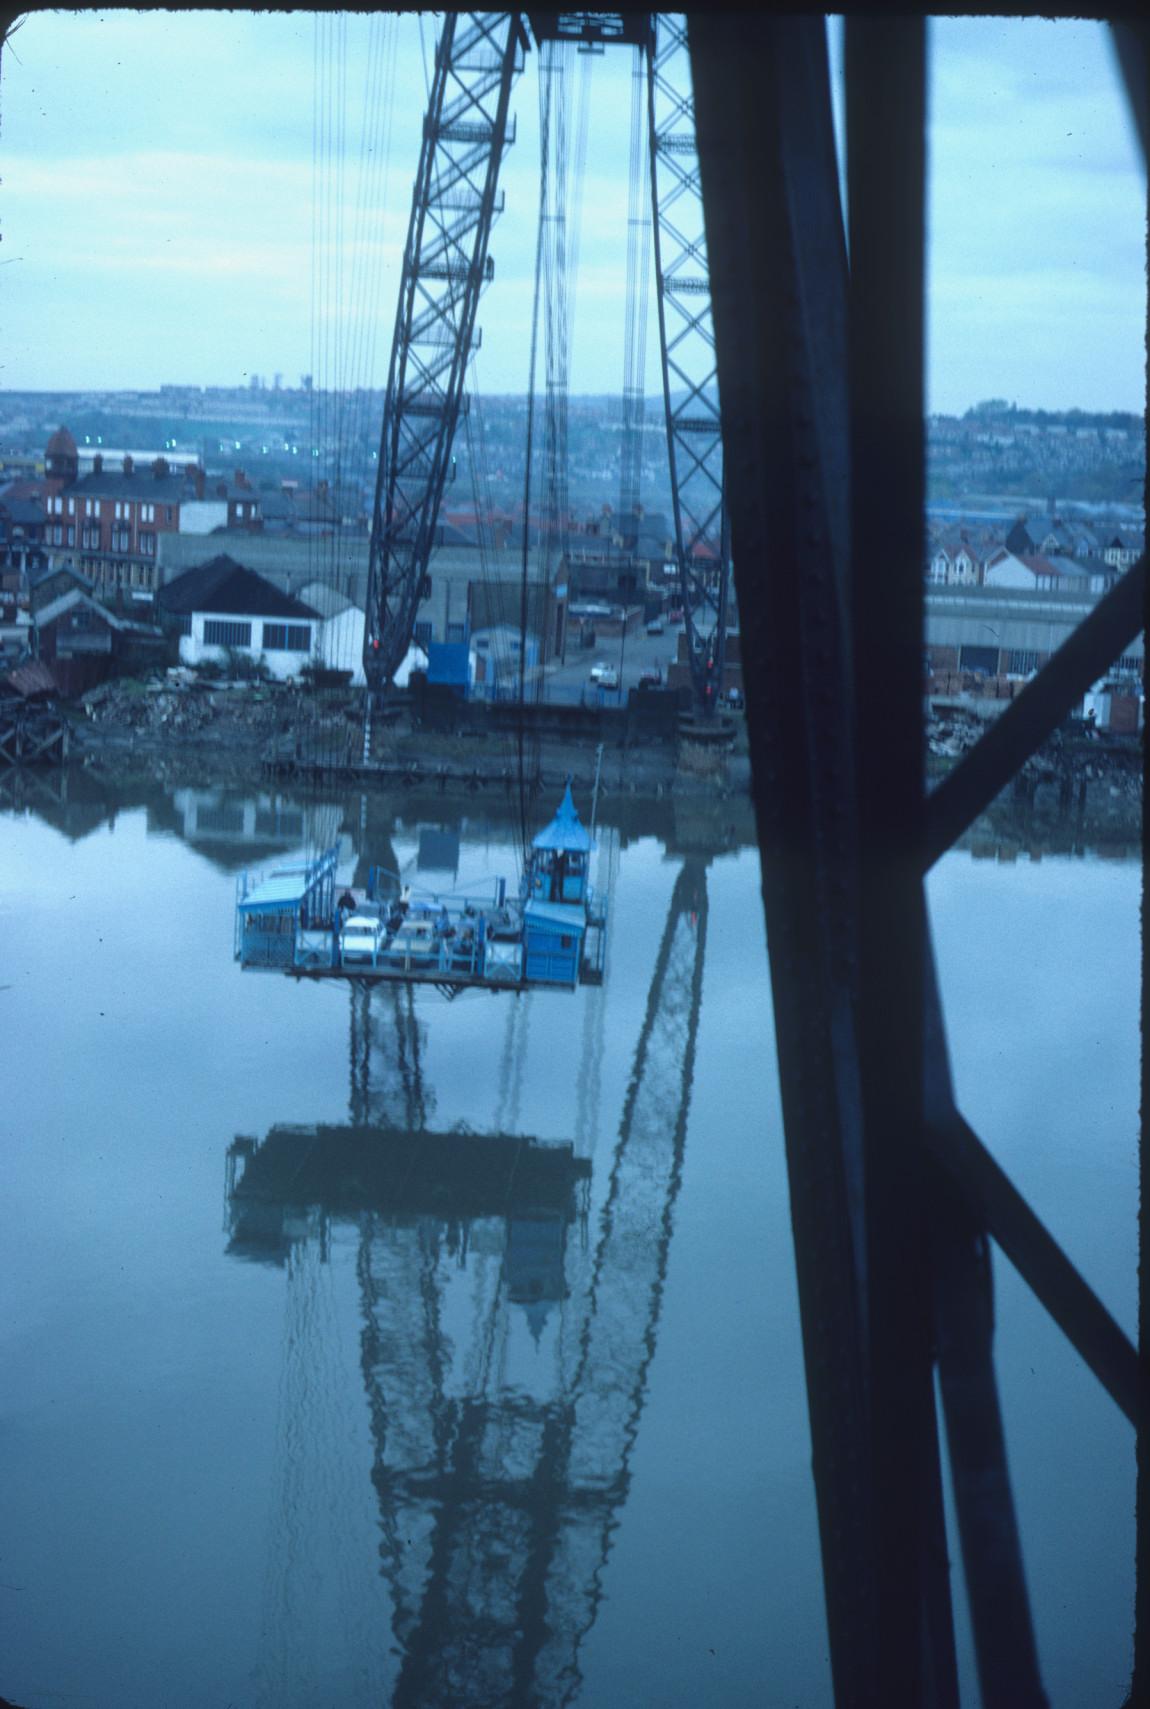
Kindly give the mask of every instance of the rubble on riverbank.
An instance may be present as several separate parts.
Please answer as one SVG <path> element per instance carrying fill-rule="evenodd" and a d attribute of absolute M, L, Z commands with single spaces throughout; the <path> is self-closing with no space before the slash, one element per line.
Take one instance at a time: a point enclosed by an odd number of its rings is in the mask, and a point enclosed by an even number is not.
<path fill-rule="evenodd" d="M 1082 785 L 1089 785 L 1093 794 L 1103 782 L 1111 799 L 1140 803 L 1142 799 L 1142 743 L 1134 738 L 1112 738 L 1078 724 L 1062 728 L 1025 761 L 1011 787 L 1014 794 L 1033 796 L 1047 785 L 1062 804 Z M 926 722 L 928 776 L 938 780 L 975 747 L 987 728 L 987 719 L 962 708 L 943 708 L 932 713 Z"/>
<path fill-rule="evenodd" d="M 362 694 L 337 690 L 308 691 L 277 684 L 208 684 L 186 671 L 148 683 L 125 679 L 106 683 L 83 697 L 76 722 L 77 750 L 105 771 L 128 763 L 150 765 L 159 775 L 177 770 L 227 778 L 271 772 L 280 777 L 362 775 Z M 372 778 L 386 786 L 437 786 L 501 792 L 517 787 L 521 760 L 526 776 L 540 786 L 561 785 L 567 775 L 590 786 L 598 763 L 596 744 L 527 733 L 521 747 L 515 733 L 455 733 L 414 729 L 406 719 L 374 729 L 370 767 Z M 674 788 L 726 796 L 749 793 L 749 769 L 744 736 L 741 751 L 730 754 L 720 775 L 681 776 L 674 743 L 624 747 L 605 744 L 599 774 L 604 787 L 658 795 Z"/>
<path fill-rule="evenodd" d="M 84 720 L 79 733 L 86 746 L 95 747 L 204 744 L 232 746 L 236 742 L 261 753 L 273 736 L 289 732 L 299 724 L 301 694 L 266 685 L 211 683 L 187 673 L 143 682 L 133 678 L 112 679 L 87 692 L 78 703 Z M 309 708 L 309 719 L 314 718 L 314 708 Z"/>
<path fill-rule="evenodd" d="M 131 758 L 161 773 L 191 766 L 202 775 L 223 778 L 310 770 L 319 757 L 326 772 L 361 766 L 363 695 L 347 690 L 302 690 L 285 684 L 211 682 L 183 669 L 147 682 L 123 678 L 102 684 L 83 697 L 74 712 L 75 749 L 106 767 Z M 415 729 L 405 720 L 375 727 L 370 765 L 380 784 L 499 791 L 516 786 L 520 767 L 538 783 L 560 782 L 569 773 L 582 783 L 593 779 L 597 760 L 596 745 L 567 738 L 524 735 L 521 751 L 515 734 L 452 733 Z M 1030 794 L 1048 792 L 1063 805 L 1081 785 L 1128 808 L 1142 801 L 1141 745 L 1088 734 L 1059 732 L 1025 763 L 1012 788 Z M 742 721 L 721 766 L 701 771 L 683 764 L 672 743 L 625 747 L 604 744 L 601 771 L 603 784 L 642 793 L 672 790 L 732 796 L 750 793 L 750 764 Z M 928 779 L 936 780 L 973 748 L 986 729 L 986 718 L 964 707 L 934 707 L 926 722 Z"/>

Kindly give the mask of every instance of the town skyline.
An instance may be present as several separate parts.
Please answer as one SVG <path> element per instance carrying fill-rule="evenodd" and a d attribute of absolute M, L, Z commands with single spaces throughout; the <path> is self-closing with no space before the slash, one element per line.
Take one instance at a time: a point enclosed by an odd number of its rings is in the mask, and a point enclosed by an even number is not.
<path fill-rule="evenodd" d="M 296 375 L 293 383 L 283 370 L 271 370 L 270 375 L 256 374 L 259 384 L 252 384 L 253 376 L 245 372 L 238 381 L 210 380 L 199 383 L 167 378 L 154 386 L 5 386 L 0 394 L 10 398 L 33 397 L 70 399 L 90 396 L 161 397 L 167 394 L 243 394 L 249 397 L 281 394 L 294 397 L 317 393 L 319 388 L 304 385 L 309 376 Z M 929 409 L 924 415 L 959 418 L 976 414 L 1017 414 L 1145 417 L 1145 409 L 1115 404 L 1087 404 L 1076 402 L 1036 404 L 1023 398 L 981 398 L 947 409 Z M 618 392 L 593 389 L 579 390 L 571 388 L 567 395 L 570 402 L 584 404 L 598 402 L 610 405 L 618 402 Z M 502 391 L 488 387 L 480 395 L 503 402 L 525 399 L 526 392 Z M 382 383 L 360 388 L 332 388 L 333 394 L 362 390 L 382 398 L 385 389 Z M 663 391 L 647 389 L 645 396 L 646 405 L 662 407 Z M 536 396 L 542 396 L 544 388 L 537 383 Z M 653 424 L 649 417 L 645 425 L 649 432 Z"/>

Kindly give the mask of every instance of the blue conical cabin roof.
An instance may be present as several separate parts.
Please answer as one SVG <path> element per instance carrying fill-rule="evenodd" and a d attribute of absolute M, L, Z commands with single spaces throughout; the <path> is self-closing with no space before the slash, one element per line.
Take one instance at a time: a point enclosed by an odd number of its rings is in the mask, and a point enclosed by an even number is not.
<path fill-rule="evenodd" d="M 568 781 L 563 798 L 551 823 L 533 839 L 532 847 L 537 850 L 569 850 L 586 852 L 592 848 L 592 839 L 582 824 L 572 798 L 570 786 Z"/>

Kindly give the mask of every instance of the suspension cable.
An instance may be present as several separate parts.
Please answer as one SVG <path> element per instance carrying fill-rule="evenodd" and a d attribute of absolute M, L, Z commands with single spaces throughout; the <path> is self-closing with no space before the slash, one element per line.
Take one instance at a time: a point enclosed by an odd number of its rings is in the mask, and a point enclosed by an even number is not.
<path fill-rule="evenodd" d="M 635 523 L 640 492 L 645 411 L 645 376 L 650 274 L 651 217 L 647 160 L 646 52 L 635 47 L 632 79 L 624 352 L 623 428 L 621 451 L 620 522 L 624 540 Z"/>
<path fill-rule="evenodd" d="M 524 862 L 527 858 L 528 835 L 524 772 L 524 703 L 528 596 L 530 515 L 538 327 L 548 201 L 549 146 L 551 90 L 549 78 L 543 76 L 540 87 L 541 119 L 540 130 L 541 150 L 539 208 L 530 344 L 526 434 L 526 457 L 522 546 L 520 608 L 520 645 L 517 730 L 518 774 L 521 840 Z"/>

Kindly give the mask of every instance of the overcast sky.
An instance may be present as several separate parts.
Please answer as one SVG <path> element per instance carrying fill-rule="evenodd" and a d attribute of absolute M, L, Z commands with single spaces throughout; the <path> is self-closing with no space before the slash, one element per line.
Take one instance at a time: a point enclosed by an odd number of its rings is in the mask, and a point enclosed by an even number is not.
<path fill-rule="evenodd" d="M 345 31 L 343 195 L 330 172 L 319 180 L 331 220 L 319 219 L 321 279 L 313 289 L 316 21 L 311 13 L 33 13 L 18 27 L 0 62 L 1 384 L 14 390 L 245 383 L 250 374 L 384 380 L 435 24 L 411 15 L 324 21 L 320 64 L 338 94 L 337 33 Z M 1105 28 L 1094 22 L 971 18 L 932 23 L 928 408 L 957 412 L 990 395 L 1037 407 L 1142 409 L 1144 400 L 1146 182 Z M 571 381 L 574 391 L 621 390 L 630 50 L 615 50 L 594 61 Z M 481 304 L 480 382 L 486 391 L 525 391 L 538 189 L 538 59 L 532 53 L 512 99 L 519 129 L 501 176 L 508 203 L 491 239 L 496 279 Z M 342 209 L 341 278 L 335 276 L 336 199 Z M 387 100 L 366 98 L 372 66 Z M 659 386 L 653 343 L 646 389 Z"/>

